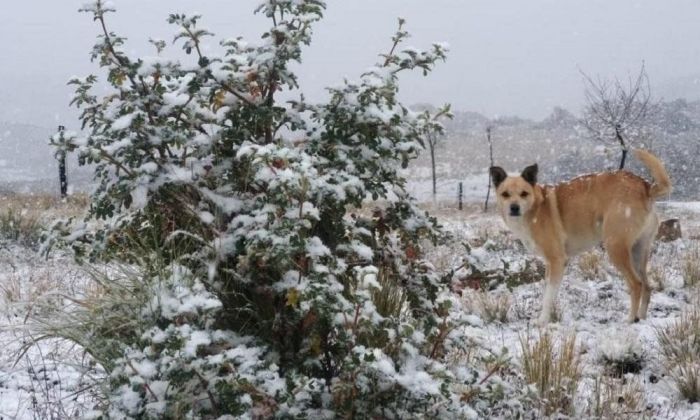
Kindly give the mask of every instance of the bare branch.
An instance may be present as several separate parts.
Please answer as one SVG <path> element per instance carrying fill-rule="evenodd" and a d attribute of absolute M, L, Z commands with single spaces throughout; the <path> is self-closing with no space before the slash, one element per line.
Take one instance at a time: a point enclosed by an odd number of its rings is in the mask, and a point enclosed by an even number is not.
<path fill-rule="evenodd" d="M 595 79 L 580 70 L 585 86 L 584 96 L 587 104 L 584 110 L 582 122 L 593 138 L 605 142 L 613 142 L 619 144 L 623 152 L 623 158 L 621 162 L 621 170 L 624 165 L 624 156 L 631 143 L 638 141 L 650 127 L 652 119 L 658 105 L 652 101 L 651 88 L 643 62 L 639 72 L 634 78 L 629 74 L 625 83 L 616 78 L 612 83 L 604 80 L 599 76 Z"/>

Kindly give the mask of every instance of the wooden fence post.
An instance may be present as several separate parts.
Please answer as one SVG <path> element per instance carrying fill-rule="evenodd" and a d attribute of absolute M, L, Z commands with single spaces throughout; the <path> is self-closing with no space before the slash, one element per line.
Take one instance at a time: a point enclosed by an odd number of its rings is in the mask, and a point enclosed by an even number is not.
<path fill-rule="evenodd" d="M 67 195 L 67 188 L 68 186 L 66 170 L 66 154 L 65 150 L 61 150 L 57 155 L 58 162 L 59 168 L 59 176 L 60 190 L 61 198 L 65 198 Z M 63 134 L 65 127 L 61 124 L 58 128 L 59 136 L 61 137 L 61 141 L 63 141 Z"/>
<path fill-rule="evenodd" d="M 461 182 L 459 182 L 458 199 L 458 209 L 461 210 L 463 209 L 463 183 Z"/>
<path fill-rule="evenodd" d="M 493 145 L 491 137 L 492 127 L 488 126 L 486 130 L 489 149 L 490 168 L 494 166 L 493 153 Z M 492 181 L 489 172 L 487 188 L 487 193 L 484 205 L 484 212 L 488 212 L 488 205 L 490 194 Z"/>

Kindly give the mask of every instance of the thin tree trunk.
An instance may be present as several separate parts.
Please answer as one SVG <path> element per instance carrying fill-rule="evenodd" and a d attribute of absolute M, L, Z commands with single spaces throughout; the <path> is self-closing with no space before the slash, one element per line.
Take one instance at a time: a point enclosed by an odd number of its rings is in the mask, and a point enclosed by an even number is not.
<path fill-rule="evenodd" d="M 624 169 L 625 164 L 627 155 L 629 150 L 623 149 L 619 168 L 620 170 Z"/>
<path fill-rule="evenodd" d="M 435 203 L 436 199 L 436 174 L 435 151 L 435 145 L 432 141 L 428 144 L 430 144 L 431 165 L 432 173 L 432 186 L 433 200 Z"/>
<path fill-rule="evenodd" d="M 487 126 L 487 139 L 489 147 L 489 151 L 490 167 L 494 167 L 493 152 L 493 146 L 491 138 L 491 134 L 492 128 Z M 488 177 L 488 182 L 487 193 L 484 205 L 484 212 L 488 212 L 488 204 L 490 196 L 491 186 L 490 174 Z"/>
<path fill-rule="evenodd" d="M 620 132 L 619 126 L 615 126 L 615 133 L 616 137 L 622 148 L 622 154 L 619 168 L 620 170 L 624 169 L 626 159 L 627 155 L 628 152 L 626 143 Z"/>

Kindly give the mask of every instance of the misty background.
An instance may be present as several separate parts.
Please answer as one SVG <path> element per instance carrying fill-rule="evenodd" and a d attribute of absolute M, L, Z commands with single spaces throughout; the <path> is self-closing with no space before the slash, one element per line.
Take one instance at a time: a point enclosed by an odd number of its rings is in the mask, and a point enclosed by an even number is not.
<path fill-rule="evenodd" d="M 696 42 L 700 37 L 700 2 L 688 0 L 657 2 L 630 1 L 510 0 L 497 1 L 330 0 L 323 20 L 315 26 L 313 43 L 304 52 L 304 61 L 298 70 L 301 88 L 311 102 L 325 98 L 324 87 L 358 75 L 389 48 L 397 17 L 404 17 L 412 37 L 408 43 L 422 48 L 436 40 L 451 45 L 447 62 L 438 67 L 429 80 L 416 76 L 403 78 L 401 95 L 404 103 L 452 104 L 457 114 L 438 154 L 443 194 L 451 195 L 456 181 L 484 173 L 487 166 L 484 128 L 495 123 L 494 138 L 498 162 L 516 166 L 528 160 L 539 160 L 552 179 L 585 169 L 599 170 L 616 159 L 585 138 L 576 121 L 584 103 L 584 86 L 580 71 L 607 79 L 634 76 L 644 61 L 655 100 L 663 100 L 665 117 L 656 147 L 667 144 L 661 156 L 673 160 L 672 173 L 696 182 L 692 166 L 700 123 L 700 48 Z M 78 112 L 68 106 L 72 91 L 66 83 L 71 77 L 100 72 L 88 57 L 100 28 L 87 14 L 78 13 L 82 0 L 7 0 L 0 19 L 0 189 L 54 189 L 56 167 L 46 141 L 60 123 L 70 130 L 79 130 Z M 202 25 L 215 33 L 203 48 L 215 52 L 220 39 L 241 35 L 254 42 L 267 27 L 266 19 L 251 13 L 260 0 L 114 0 L 117 12 L 108 16 L 109 29 L 127 38 L 126 49 L 133 56 L 155 54 L 148 38 L 172 40 L 175 29 L 165 22 L 169 12 L 202 13 Z M 421 181 L 427 163 L 421 158 L 414 172 Z M 693 184 L 678 190 L 684 198 L 696 193 Z M 171 47 L 166 53 L 180 54 L 179 47 Z M 85 172 L 72 179 L 87 180 Z"/>

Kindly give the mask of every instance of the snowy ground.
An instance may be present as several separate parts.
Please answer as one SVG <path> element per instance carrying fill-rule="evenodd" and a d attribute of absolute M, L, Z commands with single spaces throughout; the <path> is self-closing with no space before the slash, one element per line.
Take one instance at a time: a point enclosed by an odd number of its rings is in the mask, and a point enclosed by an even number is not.
<path fill-rule="evenodd" d="M 663 217 L 680 217 L 685 239 L 668 244 L 659 244 L 652 257 L 651 267 L 663 281 L 663 288 L 652 295 L 648 320 L 632 325 L 625 322 L 629 300 L 623 281 L 610 265 L 601 250 L 594 251 L 600 259 L 599 271 L 593 275 L 585 271 L 576 259 L 570 264 L 562 286 L 559 305 L 561 320 L 549 327 L 556 337 L 575 333 L 582 352 L 584 377 L 576 397 L 577 410 L 585 416 L 595 381 L 606 373 L 606 366 L 600 359 L 606 354 L 611 357 L 630 348 L 642 355 L 642 370 L 637 373 L 627 374 L 626 381 L 637 381 L 641 386 L 645 409 L 629 418 L 700 419 L 700 404 L 692 405 L 680 399 L 659 360 L 655 329 L 677 319 L 683 309 L 698 301 L 699 291 L 683 285 L 681 262 L 688 250 L 700 246 L 700 203 L 660 203 L 659 207 Z M 54 253 L 48 260 L 31 249 L 4 239 L 0 244 L 0 351 L 0 419 L 62 418 L 82 418 L 92 397 L 91 378 L 100 374 L 81 350 L 69 343 L 53 340 L 42 341 L 24 354 L 24 345 L 34 339 L 29 328 L 33 313 L 74 305 L 69 297 L 82 296 L 90 279 L 66 254 Z M 514 264 L 527 258 L 525 252 L 516 245 L 500 220 L 492 211 L 484 215 L 479 204 L 467 204 L 464 211 L 457 211 L 451 199 L 443 205 L 429 207 L 453 237 L 450 244 L 432 250 L 430 258 L 437 268 L 447 269 L 458 266 L 465 254 L 463 243 L 470 243 L 485 266 L 502 267 L 504 259 Z M 538 336 L 542 332 L 531 323 L 539 313 L 542 285 L 538 282 L 508 289 L 503 286 L 486 293 L 507 295 L 510 300 L 506 323 L 485 323 L 472 331 L 487 347 L 508 349 L 514 363 L 519 364 L 521 336 Z M 474 292 L 466 290 L 464 299 L 469 305 L 474 298 Z M 484 241 L 490 241 L 494 251 L 484 252 Z M 65 214 L 65 211 L 50 209 L 48 215 Z"/>
<path fill-rule="evenodd" d="M 79 349 L 67 342 L 56 340 L 43 340 L 25 352 L 24 345 L 41 338 L 32 334 L 30 326 L 34 315 L 41 311 L 51 311 L 71 304 L 67 297 L 81 296 L 88 281 L 83 271 L 73 263 L 71 257 L 55 253 L 48 261 L 32 250 L 19 245 L 3 242 L 0 246 L 0 352 L 0 419 L 43 419 L 80 418 L 85 408 L 84 404 L 90 397 L 90 377 L 96 373 L 89 363 L 89 358 Z"/>
<path fill-rule="evenodd" d="M 31 327 L 37 316 L 63 311 L 75 302 L 70 299 L 83 297 L 90 281 L 84 269 L 74 263 L 72 257 L 60 251 L 53 253 L 47 258 L 39 254 L 36 239 L 39 226 L 48 224 L 54 219 L 76 214 L 85 206 L 85 198 L 77 197 L 61 202 L 44 195 L 11 195 L 0 197 L 0 349 L 0 419 L 48 419 L 81 418 L 92 391 L 89 378 L 97 373 L 89 358 L 82 351 L 66 341 L 43 339 L 34 333 Z M 24 347 L 38 339 L 39 345 Z M 19 232 L 19 239 L 12 236 Z"/>

